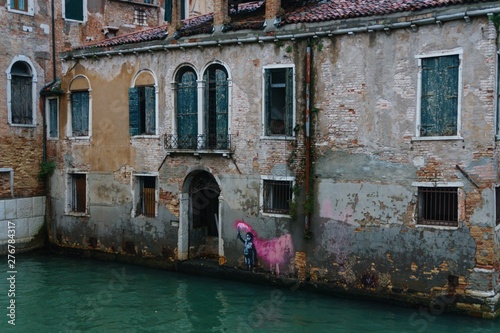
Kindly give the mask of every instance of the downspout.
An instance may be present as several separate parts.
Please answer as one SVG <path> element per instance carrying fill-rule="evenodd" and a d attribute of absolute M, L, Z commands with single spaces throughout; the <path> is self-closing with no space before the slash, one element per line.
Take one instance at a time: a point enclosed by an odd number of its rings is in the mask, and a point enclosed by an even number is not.
<path fill-rule="evenodd" d="M 306 204 L 305 219 L 304 231 L 306 236 L 309 235 L 310 231 L 311 208 L 309 204 L 311 199 L 310 186 L 311 154 L 310 129 L 310 94 L 311 72 L 311 47 L 307 45 L 306 52 L 306 69 L 305 78 L 306 82 L 305 89 L 306 100 L 305 111 L 305 200 Z"/>
<path fill-rule="evenodd" d="M 51 0 L 51 24 L 52 54 L 53 79 L 50 83 L 45 84 L 42 88 L 40 93 L 41 97 L 40 108 L 42 113 L 43 133 L 43 162 L 47 162 L 47 133 L 46 124 L 47 122 L 46 117 L 45 102 L 46 98 L 43 92 L 46 88 L 56 83 L 56 51 L 55 28 L 55 9 L 54 0 Z"/>

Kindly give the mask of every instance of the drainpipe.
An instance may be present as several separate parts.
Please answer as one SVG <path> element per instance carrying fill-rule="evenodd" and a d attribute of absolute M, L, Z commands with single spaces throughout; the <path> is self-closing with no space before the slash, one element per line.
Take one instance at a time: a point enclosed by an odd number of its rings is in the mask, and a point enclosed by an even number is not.
<path fill-rule="evenodd" d="M 51 24 L 52 54 L 53 79 L 51 82 L 44 85 L 41 90 L 41 98 L 40 107 L 42 114 L 43 138 L 43 162 L 47 162 L 47 138 L 46 119 L 45 100 L 45 96 L 42 92 L 48 87 L 52 86 L 56 81 L 56 51 L 55 28 L 55 9 L 54 0 L 51 0 Z"/>
<path fill-rule="evenodd" d="M 311 50 L 310 46 L 307 46 L 306 51 L 306 73 L 305 78 L 306 82 L 305 91 L 306 96 L 305 117 L 305 198 L 307 204 L 310 199 L 310 181 L 311 159 L 310 157 L 311 153 L 310 130 L 310 93 L 311 71 Z M 310 221 L 311 215 L 309 205 L 307 205 L 308 208 L 305 215 L 305 233 L 308 234 L 310 230 Z"/>

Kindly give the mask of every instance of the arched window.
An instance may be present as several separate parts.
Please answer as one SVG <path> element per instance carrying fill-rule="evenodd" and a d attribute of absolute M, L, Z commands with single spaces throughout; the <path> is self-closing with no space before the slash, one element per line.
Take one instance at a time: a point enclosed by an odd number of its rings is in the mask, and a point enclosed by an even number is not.
<path fill-rule="evenodd" d="M 205 87 L 204 119 L 205 125 L 204 131 L 206 148 L 211 149 L 227 149 L 229 144 L 228 127 L 228 76 L 225 69 L 222 65 L 216 64 L 208 67 L 204 75 Z"/>
<path fill-rule="evenodd" d="M 176 117 L 177 123 L 177 148 L 188 149 L 196 149 L 198 140 L 198 109 L 197 86 L 196 74 L 192 68 L 188 67 L 183 67 L 178 73 L 176 79 L 176 90 L 177 94 L 176 103 L 176 107 L 177 113 Z"/>
<path fill-rule="evenodd" d="M 8 101 L 9 117 L 9 123 L 12 125 L 36 125 L 35 120 L 34 92 L 36 79 L 31 66 L 25 61 L 15 61 L 8 72 L 8 82 L 9 80 L 8 91 L 10 94 Z"/>

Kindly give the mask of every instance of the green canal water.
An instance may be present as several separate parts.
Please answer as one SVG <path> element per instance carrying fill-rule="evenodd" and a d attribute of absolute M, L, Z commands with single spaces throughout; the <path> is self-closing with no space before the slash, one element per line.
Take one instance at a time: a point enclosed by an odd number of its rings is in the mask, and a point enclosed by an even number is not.
<path fill-rule="evenodd" d="M 183 274 L 138 266 L 43 254 L 24 254 L 16 256 L 16 269 L 14 286 L 9 279 L 6 256 L 3 275 L 0 283 L 1 301 L 3 311 L 0 332 L 170 332 L 361 332 L 441 332 L 477 332 L 500 332 L 500 322 L 447 314 L 432 313 L 421 309 L 398 307 L 375 302 L 352 300 L 304 292 L 299 289 L 279 289 L 271 287 Z M 15 303 L 15 322 L 8 315 L 13 312 L 7 308 L 13 299 Z M 15 296 L 8 294 L 11 287 L 15 288 Z"/>

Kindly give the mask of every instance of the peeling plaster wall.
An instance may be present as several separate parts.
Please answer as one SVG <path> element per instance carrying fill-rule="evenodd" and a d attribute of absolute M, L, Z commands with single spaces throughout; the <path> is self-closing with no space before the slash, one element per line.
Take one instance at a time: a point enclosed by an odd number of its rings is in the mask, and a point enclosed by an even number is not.
<path fill-rule="evenodd" d="M 220 188 L 222 249 L 228 265 L 237 266 L 243 261 L 242 243 L 236 239 L 238 223 L 243 223 L 263 240 L 281 244 L 291 241 L 293 246 L 279 247 L 294 252 L 276 265 L 266 255 L 261 267 L 266 270 L 310 280 L 338 284 L 350 290 L 363 290 L 369 293 L 408 293 L 428 298 L 451 292 L 478 303 L 498 292 L 499 233 L 494 231 L 494 197 L 492 191 L 497 179 L 495 135 L 496 33 L 492 23 L 485 17 L 477 17 L 470 23 L 459 20 L 419 27 L 417 32 L 407 29 L 320 38 L 313 41 L 313 106 L 319 110 L 313 117 L 314 152 L 312 238 L 304 240 L 303 129 L 297 132 L 297 142 L 262 139 L 262 71 L 264 66 L 275 64 L 294 65 L 296 76 L 296 114 L 299 124 L 303 125 L 305 40 L 216 47 L 194 48 L 68 61 L 63 64 L 63 88 L 67 91 L 71 79 L 80 73 L 88 77 L 92 90 L 92 137 L 88 142 L 64 139 L 49 148 L 58 158 L 58 170 L 51 181 L 51 241 L 59 245 L 136 255 L 162 257 L 172 260 L 177 259 L 179 239 L 187 235 L 175 225 L 181 219 L 185 182 L 192 172 L 204 170 L 215 177 Z M 214 154 L 174 154 L 166 156 L 161 136 L 173 133 L 174 101 L 172 85 L 177 70 L 184 64 L 192 66 L 201 78 L 205 67 L 217 62 L 227 68 L 231 84 L 230 128 L 234 149 L 230 157 Z M 463 48 L 463 71 L 460 140 L 415 140 L 418 77 L 417 55 L 450 49 Z M 417 188 L 415 182 L 460 182 L 459 228 L 439 228 L 417 225 Z M 158 80 L 158 137 L 130 139 L 128 125 L 128 90 L 136 73 L 144 68 L 150 70 Z M 297 197 L 297 220 L 261 214 L 259 201 L 261 176 L 296 176 L 302 191 Z M 131 177 L 137 172 L 158 173 L 159 185 L 158 217 L 154 218 L 132 218 Z M 65 173 L 73 168 L 89 173 L 89 216 L 76 217 L 64 213 L 66 196 Z M 61 106 L 61 132 L 66 133 L 68 108 L 65 101 Z"/>

